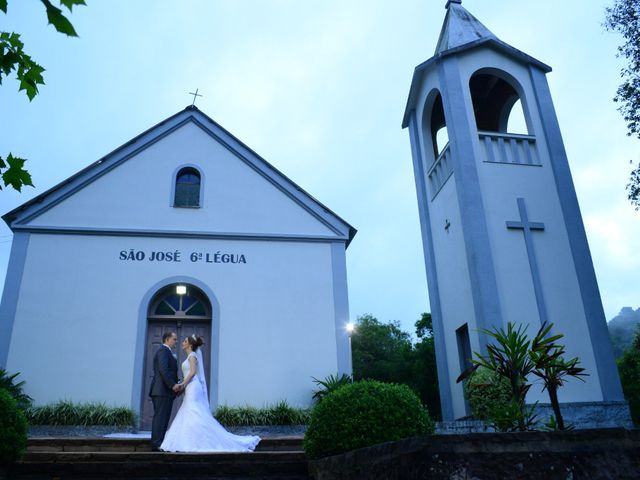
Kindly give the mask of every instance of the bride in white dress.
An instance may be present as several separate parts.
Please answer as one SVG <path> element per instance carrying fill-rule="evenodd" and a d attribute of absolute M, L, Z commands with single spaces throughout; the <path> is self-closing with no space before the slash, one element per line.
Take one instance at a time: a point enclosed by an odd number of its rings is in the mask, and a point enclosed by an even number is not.
<path fill-rule="evenodd" d="M 182 347 L 188 357 L 182 364 L 184 395 L 183 402 L 166 434 L 160 448 L 165 451 L 174 452 L 246 452 L 253 451 L 261 439 L 257 436 L 241 436 L 230 433 L 211 414 L 205 378 L 202 353 L 199 347 L 204 344 L 202 338 L 194 336 L 185 337 L 182 343 Z"/>

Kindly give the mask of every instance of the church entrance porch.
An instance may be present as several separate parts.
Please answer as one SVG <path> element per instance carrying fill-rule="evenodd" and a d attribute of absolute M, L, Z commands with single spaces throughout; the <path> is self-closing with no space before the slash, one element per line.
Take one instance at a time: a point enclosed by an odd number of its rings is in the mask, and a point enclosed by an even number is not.
<path fill-rule="evenodd" d="M 199 289 L 191 285 L 174 284 L 164 288 L 157 293 L 151 301 L 149 307 L 143 373 L 144 377 L 141 403 L 140 426 L 141 430 L 150 430 L 153 414 L 153 407 L 149 393 L 153 372 L 153 359 L 156 352 L 162 345 L 162 335 L 166 332 L 176 332 L 178 339 L 176 351 L 178 365 L 178 376 L 182 379 L 181 365 L 186 356 L 181 347 L 181 343 L 184 338 L 191 335 L 203 337 L 207 350 L 211 343 L 211 304 L 205 294 Z M 210 355 L 204 355 L 205 369 L 205 378 L 210 380 Z M 178 397 L 174 403 L 172 414 L 172 420 L 181 404 L 182 397 Z"/>

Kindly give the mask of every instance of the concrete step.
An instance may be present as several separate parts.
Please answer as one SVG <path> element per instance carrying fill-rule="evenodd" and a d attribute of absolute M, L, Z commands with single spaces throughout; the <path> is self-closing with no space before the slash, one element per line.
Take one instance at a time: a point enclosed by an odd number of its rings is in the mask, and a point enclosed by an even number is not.
<path fill-rule="evenodd" d="M 33 437 L 28 439 L 27 448 L 27 453 L 53 452 L 150 452 L 151 448 L 149 438 L 116 438 L 94 437 Z M 255 451 L 303 451 L 303 436 L 286 436 L 284 437 L 272 437 L 262 438 Z"/>
<path fill-rule="evenodd" d="M 31 451 L 19 462 L 11 466 L 5 473 L 5 478 L 13 480 L 33 480 L 37 479 L 60 480 L 82 479 L 105 480 L 118 480 L 122 479 L 143 480 L 185 479 L 194 480 L 250 479 L 255 480 L 310 480 L 306 455 L 301 451 L 260 451 L 249 453 L 208 453 L 204 454 L 184 453 L 164 453 L 135 451 L 121 452 L 97 451 L 79 451 L 37 452 Z"/>

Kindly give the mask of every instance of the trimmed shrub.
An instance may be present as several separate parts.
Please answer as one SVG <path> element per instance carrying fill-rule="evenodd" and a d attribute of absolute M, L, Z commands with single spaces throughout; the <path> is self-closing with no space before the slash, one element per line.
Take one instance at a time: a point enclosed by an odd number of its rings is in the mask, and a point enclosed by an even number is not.
<path fill-rule="evenodd" d="M 15 461 L 19 459 L 23 453 L 26 447 L 28 425 L 24 413 L 19 409 L 16 401 L 10 393 L 3 389 L 0 390 L 0 464 L 7 464 Z"/>
<path fill-rule="evenodd" d="M 465 397 L 468 401 L 473 415 L 476 419 L 483 420 L 494 420 L 495 413 L 511 403 L 512 395 L 511 386 L 506 378 L 484 367 L 480 367 L 465 381 L 464 386 Z"/>
<path fill-rule="evenodd" d="M 130 408 L 124 407 L 110 407 L 102 403 L 81 403 L 75 404 L 69 401 L 61 401 L 54 403 L 30 408 L 26 412 L 27 419 L 31 425 L 57 425 L 112 426 L 131 426 L 135 425 L 136 419 L 135 413 Z"/>
<path fill-rule="evenodd" d="M 312 410 L 311 421 L 306 433 L 304 441 L 304 449 L 310 457 L 315 458 L 336 454 L 376 444 L 419 435 L 429 434 L 434 431 L 434 424 L 416 394 L 407 385 L 387 384 L 370 380 L 366 380 L 346 385 L 329 394 Z"/>

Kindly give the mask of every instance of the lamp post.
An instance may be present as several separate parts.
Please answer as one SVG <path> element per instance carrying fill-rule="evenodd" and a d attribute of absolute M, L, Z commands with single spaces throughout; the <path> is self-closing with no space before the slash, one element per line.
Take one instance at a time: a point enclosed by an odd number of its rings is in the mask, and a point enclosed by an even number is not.
<path fill-rule="evenodd" d="M 353 370 L 352 347 L 351 338 L 356 328 L 355 324 L 352 322 L 348 322 L 345 327 L 348 337 L 348 349 L 349 367 L 348 369 L 351 376 L 353 377 Z"/>

